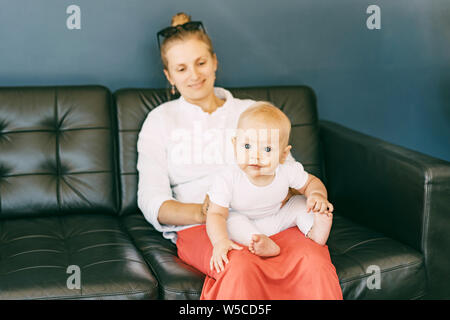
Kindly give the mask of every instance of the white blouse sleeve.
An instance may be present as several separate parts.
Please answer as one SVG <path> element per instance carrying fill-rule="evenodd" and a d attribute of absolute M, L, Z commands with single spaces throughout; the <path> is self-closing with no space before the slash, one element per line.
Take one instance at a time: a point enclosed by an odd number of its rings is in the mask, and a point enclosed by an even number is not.
<path fill-rule="evenodd" d="M 147 221 L 153 225 L 155 229 L 161 232 L 166 231 L 166 225 L 161 225 L 158 220 L 158 215 L 159 209 L 162 203 L 167 200 L 174 200 L 170 184 L 167 157 L 165 145 L 165 140 L 164 119 L 158 115 L 161 113 L 152 111 L 147 117 L 138 136 L 137 147 L 138 154 L 137 167 L 139 176 L 138 183 L 137 202 Z"/>

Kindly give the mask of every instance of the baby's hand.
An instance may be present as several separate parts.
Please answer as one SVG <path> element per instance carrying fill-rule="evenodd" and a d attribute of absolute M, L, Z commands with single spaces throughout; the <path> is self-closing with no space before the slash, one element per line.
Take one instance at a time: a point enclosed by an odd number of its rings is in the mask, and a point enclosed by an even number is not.
<path fill-rule="evenodd" d="M 221 240 L 216 242 L 213 249 L 213 253 L 210 262 L 210 270 L 213 270 L 213 266 L 215 268 L 218 273 L 224 269 L 223 261 L 227 264 L 229 261 L 227 257 L 227 252 L 233 249 L 241 250 L 243 248 L 229 239 L 223 239 Z"/>
<path fill-rule="evenodd" d="M 307 205 L 307 212 L 313 211 L 314 212 L 324 213 L 328 216 L 330 216 L 334 209 L 332 204 L 320 193 L 312 193 L 307 199 L 306 203 Z"/>

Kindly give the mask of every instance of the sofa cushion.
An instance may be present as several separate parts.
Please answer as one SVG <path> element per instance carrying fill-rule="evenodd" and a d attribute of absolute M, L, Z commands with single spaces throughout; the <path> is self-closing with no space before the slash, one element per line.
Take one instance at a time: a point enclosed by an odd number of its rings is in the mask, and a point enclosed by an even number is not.
<path fill-rule="evenodd" d="M 112 132 L 111 101 L 111 94 L 104 86 L 74 86 L 70 87 L 0 87 L 0 218 L 48 215 L 58 215 L 68 213 L 103 213 L 116 214 L 118 205 L 117 187 L 115 176 L 114 136 Z"/>
<path fill-rule="evenodd" d="M 79 214 L 54 217 L 7 219 L 0 220 L 0 299 L 156 299 L 158 295 L 158 285 L 141 254 L 137 251 L 127 234 L 122 228 L 117 217 L 103 214 L 91 215 Z M 77 275 L 81 286 L 77 288 Z M 79 272 L 74 268 L 79 267 Z"/>
<path fill-rule="evenodd" d="M 198 300 L 200 296 L 205 276 L 201 272 L 186 264 L 178 258 L 176 246 L 170 241 L 162 237 L 162 234 L 154 229 L 145 219 L 141 213 L 137 213 L 123 216 L 123 223 L 133 240 L 135 244 L 143 254 L 159 283 L 159 299 L 172 300 L 176 299 L 189 300 Z"/>
<path fill-rule="evenodd" d="M 122 89 L 115 92 L 114 96 L 117 119 L 117 130 L 119 150 L 119 162 L 121 205 L 121 214 L 135 213 L 138 209 L 137 204 L 137 188 L 138 184 L 137 161 L 137 142 L 139 133 L 148 113 L 153 109 L 163 103 L 172 99 L 168 90 L 158 89 Z"/>
<path fill-rule="evenodd" d="M 327 243 L 332 261 L 339 277 L 344 299 L 417 299 L 423 297 L 426 292 L 426 274 L 424 258 L 422 254 L 406 245 L 352 222 L 348 219 L 335 214 L 333 220 L 333 226 Z"/>

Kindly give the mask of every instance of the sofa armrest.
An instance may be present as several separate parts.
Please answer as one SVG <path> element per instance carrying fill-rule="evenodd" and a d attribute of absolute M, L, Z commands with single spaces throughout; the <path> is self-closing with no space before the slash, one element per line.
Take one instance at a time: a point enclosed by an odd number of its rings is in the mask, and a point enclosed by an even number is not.
<path fill-rule="evenodd" d="M 450 209 L 450 163 L 415 151 L 410 150 L 358 132 L 329 121 L 320 121 L 320 129 L 325 177 L 324 181 L 328 189 L 329 197 L 335 208 L 335 213 L 349 218 L 365 226 L 385 234 L 414 248 L 424 254 L 428 278 L 428 298 L 450 298 L 450 250 Z"/>

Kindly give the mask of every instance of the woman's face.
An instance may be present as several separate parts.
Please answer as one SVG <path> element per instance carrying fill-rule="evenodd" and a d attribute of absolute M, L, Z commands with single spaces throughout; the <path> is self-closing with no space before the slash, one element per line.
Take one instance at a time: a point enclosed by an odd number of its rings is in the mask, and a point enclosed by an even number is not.
<path fill-rule="evenodd" d="M 167 71 L 165 68 L 164 72 L 169 82 L 176 87 L 182 96 L 189 102 L 195 102 L 209 97 L 214 91 L 215 73 L 217 69 L 217 58 L 215 54 L 212 56 L 206 44 L 194 38 L 184 41 L 176 42 L 170 46 L 166 52 L 166 57 L 168 62 Z"/>

